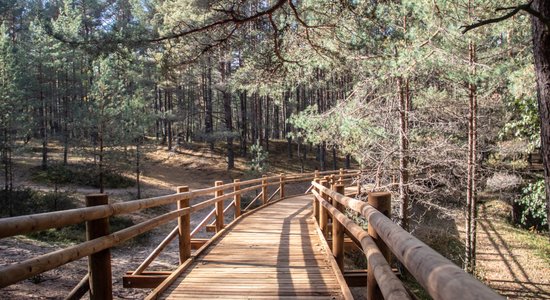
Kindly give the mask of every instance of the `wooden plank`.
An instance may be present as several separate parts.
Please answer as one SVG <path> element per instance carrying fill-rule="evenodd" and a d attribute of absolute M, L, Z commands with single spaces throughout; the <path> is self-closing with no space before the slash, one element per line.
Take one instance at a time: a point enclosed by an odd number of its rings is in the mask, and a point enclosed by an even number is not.
<path fill-rule="evenodd" d="M 244 299 L 284 297 L 314 299 L 343 299 L 342 287 L 335 274 L 333 259 L 326 251 L 329 246 L 323 245 L 311 215 L 311 196 L 294 197 L 287 201 L 281 201 L 251 213 L 214 242 L 208 249 L 195 258 L 194 262 L 160 298 L 167 299 L 191 299 L 195 298 L 220 299 Z"/>

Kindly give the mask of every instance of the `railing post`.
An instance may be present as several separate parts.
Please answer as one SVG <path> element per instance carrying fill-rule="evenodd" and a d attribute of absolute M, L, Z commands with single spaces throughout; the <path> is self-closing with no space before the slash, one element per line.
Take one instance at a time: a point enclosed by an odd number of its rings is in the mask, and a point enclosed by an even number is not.
<path fill-rule="evenodd" d="M 110 249 L 105 249 L 89 256 L 88 264 L 90 288 L 90 300 L 112 299 L 112 283 L 111 260 Z M 86 230 L 87 240 L 92 240 L 109 234 L 109 218 L 103 218 L 86 222 Z M 105 194 L 94 194 L 90 195 L 87 195 L 85 201 L 87 207 L 103 205 L 108 204 L 108 196 Z"/>
<path fill-rule="evenodd" d="M 391 208 L 391 194 L 388 192 L 373 192 L 368 194 L 368 203 L 386 216 L 390 218 Z M 383 297 L 377 282 L 375 278 L 373 269 L 370 263 L 368 263 L 367 286 L 367 299 L 371 300 L 374 299 L 374 300 L 383 299 Z M 390 261 L 390 257 L 391 253 L 387 246 L 378 235 L 374 228 L 369 225 L 368 228 L 368 233 L 373 239 L 381 252 L 388 262 Z"/>
<path fill-rule="evenodd" d="M 328 231 L 327 233 L 328 217 L 328 213 L 325 207 L 321 205 L 319 206 L 320 210 L 319 225 L 322 232 L 325 237 L 327 237 Z M 325 187 L 326 188 L 330 188 L 329 183 L 326 179 L 326 178 L 321 181 L 321 185 Z M 320 193 L 325 201 L 330 202 L 330 198 L 326 193 L 322 192 Z"/>
<path fill-rule="evenodd" d="M 268 198 L 267 183 L 266 175 L 263 175 L 262 178 L 262 202 L 265 206 L 266 202 L 267 204 Z"/>
<path fill-rule="evenodd" d="M 333 217 L 332 231 L 333 229 L 332 236 L 332 251 L 336 261 L 339 267 L 342 272 L 344 271 L 344 226 L 337 220 Z M 333 185 L 333 189 L 338 193 L 344 195 L 344 185 L 340 184 L 335 184 L 337 185 Z M 345 213 L 343 205 L 337 201 L 333 201 L 335 207 L 339 212 Z"/>
<path fill-rule="evenodd" d="M 241 195 L 240 193 L 236 193 L 234 197 L 235 204 L 234 217 L 237 218 L 241 215 Z M 238 192 L 240 189 L 240 183 L 239 185 L 240 179 L 235 179 L 234 181 L 235 185 L 234 188 L 234 192 Z"/>
<path fill-rule="evenodd" d="M 284 192 L 285 186 L 285 178 L 284 173 L 281 173 L 280 176 L 280 182 L 279 189 L 280 199 L 284 198 L 285 196 L 285 190 Z"/>
<path fill-rule="evenodd" d="M 179 259 L 181 265 L 191 256 L 191 252 L 190 221 L 190 214 L 186 214 L 178 218 L 178 227 L 179 249 Z M 179 210 L 184 208 L 188 208 L 190 204 L 190 198 L 185 198 L 177 202 L 177 209 Z M 177 188 L 177 193 L 184 193 L 189 191 L 189 186 L 181 186 Z"/>
<path fill-rule="evenodd" d="M 327 182 L 327 188 L 332 189 L 332 186 L 334 182 L 334 175 L 328 175 L 324 177 Z M 331 216 L 325 209 L 327 221 L 327 227 L 325 235 L 327 238 L 328 236 L 327 234 L 329 233 L 328 228 L 328 224 L 331 224 L 332 222 L 332 218 Z M 327 195 L 325 195 L 325 200 L 331 204 L 333 204 L 333 200 Z"/>
<path fill-rule="evenodd" d="M 343 184 L 344 179 L 343 178 L 344 174 L 344 170 L 345 169 L 341 168 L 339 170 L 339 175 L 338 184 Z"/>
<path fill-rule="evenodd" d="M 224 206 L 224 201 L 222 200 L 218 200 L 220 201 L 216 201 L 215 205 L 216 213 L 216 223 L 215 221 L 216 228 L 216 232 L 217 232 L 221 231 L 224 227 L 224 212 L 223 214 Z M 215 193 L 215 197 L 219 197 L 223 195 L 223 190 L 217 190 Z M 215 181 L 215 187 L 223 185 L 223 181 Z"/>
<path fill-rule="evenodd" d="M 313 213 L 316 220 L 319 225 L 320 219 L 319 210 L 320 205 L 319 202 L 315 196 L 313 198 Z M 315 183 L 319 184 L 321 180 L 319 180 L 321 179 L 316 177 L 314 180 Z M 319 193 L 320 192 L 318 188 L 316 187 L 313 188 Z"/>

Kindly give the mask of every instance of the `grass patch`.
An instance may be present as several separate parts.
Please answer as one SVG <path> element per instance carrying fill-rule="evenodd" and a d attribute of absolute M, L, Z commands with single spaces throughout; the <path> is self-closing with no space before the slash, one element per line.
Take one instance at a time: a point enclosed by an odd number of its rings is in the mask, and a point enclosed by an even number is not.
<path fill-rule="evenodd" d="M 0 190 L 0 217 L 7 217 L 32 214 L 69 209 L 76 208 L 77 199 L 73 197 L 68 193 L 60 192 L 49 192 L 45 193 L 26 188 L 9 191 Z"/>
<path fill-rule="evenodd" d="M 36 182 L 56 185 L 69 184 L 74 184 L 94 187 L 99 188 L 99 170 L 97 166 L 93 164 L 80 164 L 72 165 L 52 164 L 45 171 L 39 167 L 31 168 L 31 179 Z M 123 175 L 114 170 L 106 169 L 108 170 L 104 170 L 104 184 L 106 188 L 125 188 L 134 186 L 135 182 L 134 180 Z"/>
<path fill-rule="evenodd" d="M 529 231 L 525 229 L 514 227 L 510 225 L 506 224 L 507 229 L 514 237 L 516 239 L 526 246 L 531 249 L 536 256 L 544 260 L 548 264 L 550 264 L 550 233 L 546 232 L 544 233 L 540 233 Z"/>

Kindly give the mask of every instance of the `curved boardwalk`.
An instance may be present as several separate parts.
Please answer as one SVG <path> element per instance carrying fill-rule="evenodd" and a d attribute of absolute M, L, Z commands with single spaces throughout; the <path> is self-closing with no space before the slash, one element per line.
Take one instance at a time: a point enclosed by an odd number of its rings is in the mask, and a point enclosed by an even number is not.
<path fill-rule="evenodd" d="M 349 295 L 349 290 L 345 284 L 341 285 L 342 280 L 341 273 L 334 266 L 333 257 L 327 253 L 326 243 L 322 241 L 315 226 L 311 211 L 311 195 L 289 198 L 272 204 L 256 211 L 238 221 L 193 262 L 191 266 L 162 294 L 161 299 L 195 299 L 200 298 L 211 299 L 215 298 L 228 299 L 271 299 L 275 298 L 296 299 L 343 299 L 345 295 Z"/>

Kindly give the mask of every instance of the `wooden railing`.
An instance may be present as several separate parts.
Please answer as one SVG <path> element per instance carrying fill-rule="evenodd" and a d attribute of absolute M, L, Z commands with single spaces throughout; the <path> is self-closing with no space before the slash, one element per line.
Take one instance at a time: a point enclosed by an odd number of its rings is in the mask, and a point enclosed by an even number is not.
<path fill-rule="evenodd" d="M 392 254 L 434 299 L 503 299 L 503 298 L 425 244 L 414 237 L 390 220 L 391 204 L 391 194 L 384 192 L 373 192 L 368 194 L 368 203 L 344 196 L 344 186 L 329 177 L 323 179 L 317 178 L 312 182 L 314 215 L 318 225 L 326 238 L 332 238 L 332 252 L 342 272 L 346 274 L 343 263 L 344 257 L 344 235 L 348 234 L 362 250 L 366 256 L 368 265 L 366 282 L 367 292 L 367 299 L 410 299 L 414 297 L 395 274 L 390 265 Z M 347 216 L 346 211 L 361 214 L 368 222 L 368 231 L 364 230 Z M 332 232 L 329 232 L 329 219 L 332 219 Z"/>
<path fill-rule="evenodd" d="M 186 187 L 179 187 L 176 194 L 126 202 L 109 204 L 107 195 L 102 194 L 90 195 L 86 197 L 88 207 L 54 212 L 0 219 L 0 238 L 24 234 L 86 222 L 87 241 L 62 249 L 9 265 L 0 267 L 0 289 L 41 273 L 82 258 L 89 257 L 89 272 L 69 294 L 69 299 L 78 299 L 89 291 L 91 299 L 112 299 L 111 248 L 139 235 L 175 220 L 179 223 L 134 272 L 129 272 L 124 279 L 124 286 L 154 288 L 160 284 L 177 278 L 193 260 L 194 255 L 206 248 L 208 241 L 204 239 L 192 239 L 204 227 L 214 228 L 218 236 L 224 229 L 224 215 L 234 206 L 234 217 L 233 222 L 241 217 L 241 197 L 245 193 L 261 189 L 260 194 L 246 207 L 245 211 L 261 198 L 261 205 L 267 205 L 278 193 L 280 199 L 285 198 L 285 185 L 310 181 L 314 178 L 323 175 L 330 175 L 338 177 L 340 181 L 358 176 L 358 171 L 340 169 L 339 171 L 331 171 L 302 174 L 286 174 L 243 181 L 236 180 L 232 183 L 224 184 L 219 180 L 214 187 L 191 191 Z M 178 204 L 176 209 L 114 233 L 108 231 L 108 217 L 133 213 L 147 209 L 171 204 Z M 169 243 L 178 236 L 179 239 L 179 257 L 180 265 L 174 272 L 162 271 L 145 272 L 146 269 Z M 190 221 L 192 214 L 213 205 L 213 210 L 192 230 Z M 190 201 L 194 198 L 214 194 L 212 198 L 190 206 Z M 279 186 L 270 197 L 267 189 L 271 186 Z M 232 199 L 230 205 L 224 208 L 224 200 Z M 208 225 L 214 217 L 213 227 Z M 192 256 L 191 249 L 198 248 Z"/>

